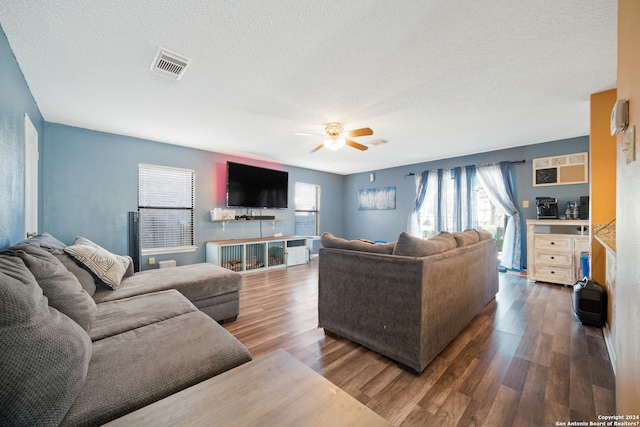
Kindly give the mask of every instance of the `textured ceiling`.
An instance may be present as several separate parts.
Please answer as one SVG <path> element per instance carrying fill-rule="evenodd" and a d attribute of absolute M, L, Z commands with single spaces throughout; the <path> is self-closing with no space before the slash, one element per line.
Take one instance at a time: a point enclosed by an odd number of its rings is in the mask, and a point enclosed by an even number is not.
<path fill-rule="evenodd" d="M 589 94 L 616 87 L 617 2 L 612 0 L 462 1 L 319 0 L 315 1 L 283 0 L 262 1 L 161 0 L 157 1 L 7 0 L 0 2 L 0 21 L 45 121 L 58 123 L 343 174 L 354 173 L 589 134 Z M 361 144 L 380 137 L 390 141 L 361 152 L 347 146 L 335 152 L 325 149 L 309 154 L 322 138 L 313 136 L 295 136 L 294 132 L 323 133 L 323 123 L 340 120 L 349 129 L 367 126 L 374 130 L 374 136 L 356 138 Z M 192 59 L 182 79 L 177 82 L 151 73 L 149 68 L 159 46 Z"/>

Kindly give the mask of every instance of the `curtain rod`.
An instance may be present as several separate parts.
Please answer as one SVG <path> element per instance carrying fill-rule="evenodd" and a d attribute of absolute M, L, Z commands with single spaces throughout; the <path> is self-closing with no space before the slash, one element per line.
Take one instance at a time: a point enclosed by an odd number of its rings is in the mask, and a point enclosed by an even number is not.
<path fill-rule="evenodd" d="M 508 162 L 511 164 L 522 164 L 526 163 L 526 159 L 521 159 L 523 160 L 513 161 Z M 405 179 L 407 177 L 415 176 L 416 174 L 415 172 L 411 172 L 404 175 Z"/>

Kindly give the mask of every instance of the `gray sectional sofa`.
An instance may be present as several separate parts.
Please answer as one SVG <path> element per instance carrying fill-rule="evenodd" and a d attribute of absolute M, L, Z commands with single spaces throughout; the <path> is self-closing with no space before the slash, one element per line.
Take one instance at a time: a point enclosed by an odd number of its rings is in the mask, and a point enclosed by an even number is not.
<path fill-rule="evenodd" d="M 319 252 L 319 288 L 318 303 L 319 325 L 328 333 L 341 336 L 382 354 L 419 373 L 443 350 L 498 292 L 497 244 L 489 233 L 481 230 L 470 229 L 456 233 L 441 232 L 429 239 L 419 239 L 402 232 L 396 242 L 387 244 L 372 244 L 360 241 L 348 241 L 325 233 L 321 239 L 322 247 Z"/>
<path fill-rule="evenodd" d="M 227 301 L 210 305 L 218 281 L 223 295 L 239 291 L 239 284 L 234 273 L 209 264 L 178 267 L 130 275 L 126 257 L 118 258 L 111 264 L 104 264 L 100 272 L 117 278 L 120 273 L 125 274 L 112 290 L 95 290 L 95 272 L 78 271 L 78 264 L 59 251 L 27 241 L 0 251 L 0 407 L 0 425 L 50 426 L 65 425 L 100 425 L 204 380 L 251 360 L 250 351 L 212 318 L 229 316 Z M 201 310 L 192 302 L 201 302 L 205 310 Z"/>

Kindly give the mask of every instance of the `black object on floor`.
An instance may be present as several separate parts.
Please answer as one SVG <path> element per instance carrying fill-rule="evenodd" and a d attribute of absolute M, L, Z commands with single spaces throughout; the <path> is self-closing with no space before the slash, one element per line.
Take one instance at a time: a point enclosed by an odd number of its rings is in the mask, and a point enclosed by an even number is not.
<path fill-rule="evenodd" d="M 603 327 L 606 321 L 607 301 L 607 295 L 605 291 L 597 282 L 585 278 L 579 281 L 574 284 L 573 305 L 574 312 L 578 320 L 584 325 Z"/>

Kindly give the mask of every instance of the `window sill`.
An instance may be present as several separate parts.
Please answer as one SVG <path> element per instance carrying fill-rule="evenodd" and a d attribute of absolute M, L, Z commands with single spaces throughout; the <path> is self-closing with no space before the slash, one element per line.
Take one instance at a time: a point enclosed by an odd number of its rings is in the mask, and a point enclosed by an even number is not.
<path fill-rule="evenodd" d="M 197 246 L 182 246 L 178 247 L 156 248 L 145 249 L 141 249 L 141 253 L 142 256 L 163 254 L 184 253 L 190 252 L 194 252 L 198 249 Z"/>

